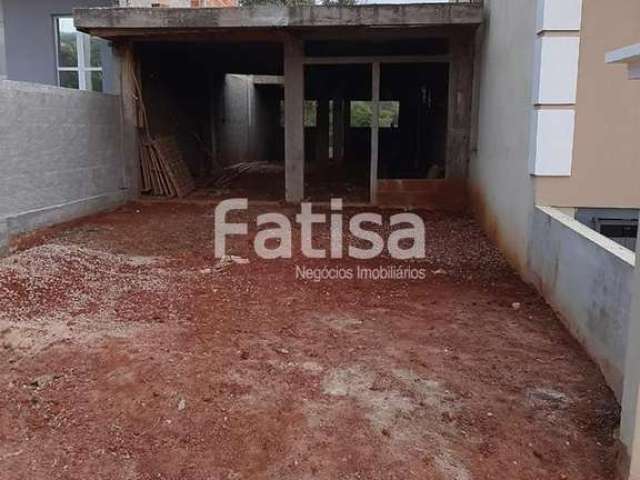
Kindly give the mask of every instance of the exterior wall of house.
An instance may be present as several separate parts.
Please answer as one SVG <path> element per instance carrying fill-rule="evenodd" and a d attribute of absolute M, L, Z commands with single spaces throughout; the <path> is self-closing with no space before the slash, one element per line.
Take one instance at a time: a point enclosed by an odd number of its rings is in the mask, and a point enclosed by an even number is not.
<path fill-rule="evenodd" d="M 120 104 L 119 96 L 4 80 L 0 84 L 0 158 L 2 162 L 2 174 L 0 178 L 0 249 L 6 245 L 7 236 L 64 221 L 117 205 L 127 198 L 130 183 L 123 159 Z"/>
<path fill-rule="evenodd" d="M 6 78 L 6 62 L 5 39 L 4 13 L 3 0 L 0 0 L 0 79 Z"/>
<path fill-rule="evenodd" d="M 57 77 L 55 51 L 54 15 L 70 15 L 74 7 L 86 7 L 109 6 L 113 4 L 112 0 L 41 0 L 35 1 L 13 0 L 3 0 L 4 10 L 5 40 L 6 49 L 7 75 L 9 80 L 24 81 L 52 85 L 57 85 Z M 103 60 L 103 68 L 105 81 L 104 88 L 106 92 L 115 93 L 115 87 L 111 81 L 112 77 L 110 72 L 111 64 L 110 55 L 104 55 Z"/>
<path fill-rule="evenodd" d="M 625 65 L 614 66 L 605 64 L 604 60 L 606 52 L 637 42 L 640 22 L 640 2 L 625 0 L 583 0 L 579 67 L 575 113 L 575 134 L 572 165 L 570 176 L 536 177 L 536 199 L 538 203 L 564 207 L 640 208 L 640 189 L 637 182 L 640 177 L 640 163 L 637 158 L 640 147 L 640 108 L 634 107 L 640 104 L 640 82 L 629 82 Z"/>
<path fill-rule="evenodd" d="M 533 184 L 528 168 L 530 129 L 530 110 L 526 107 L 531 104 L 532 76 L 536 22 L 536 3 L 529 0 L 485 0 L 486 19 L 478 64 L 477 80 L 478 85 L 477 150 L 471 159 L 469 180 L 472 206 L 485 229 L 521 273 L 526 274 L 530 214 L 534 205 Z"/>

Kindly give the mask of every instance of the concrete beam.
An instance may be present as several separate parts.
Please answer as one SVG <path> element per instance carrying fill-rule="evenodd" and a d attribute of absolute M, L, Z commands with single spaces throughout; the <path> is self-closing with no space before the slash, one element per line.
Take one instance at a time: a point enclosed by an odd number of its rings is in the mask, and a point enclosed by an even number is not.
<path fill-rule="evenodd" d="M 284 48 L 284 97 L 285 110 L 284 114 L 285 126 L 285 197 L 287 202 L 296 203 L 304 199 L 304 163 L 305 159 L 304 150 L 304 53 L 303 42 L 298 38 L 291 36 L 285 39 Z"/>
<path fill-rule="evenodd" d="M 99 30 L 133 30 L 137 29 L 158 30 L 281 28 L 304 29 L 318 27 L 413 27 L 455 25 L 480 25 L 483 20 L 482 4 L 443 3 L 438 4 L 369 5 L 341 7 L 337 6 L 307 6 L 295 7 L 263 6 L 232 8 L 84 8 L 74 9 L 75 24 L 79 30 L 99 34 Z"/>

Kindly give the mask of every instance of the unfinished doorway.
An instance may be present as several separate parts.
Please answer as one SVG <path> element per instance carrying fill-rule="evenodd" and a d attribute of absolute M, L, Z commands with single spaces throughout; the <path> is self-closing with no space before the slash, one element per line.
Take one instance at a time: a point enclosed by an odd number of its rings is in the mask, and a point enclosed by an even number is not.
<path fill-rule="evenodd" d="M 371 122 L 366 117 L 366 112 L 358 106 L 372 103 L 371 64 L 335 64 L 333 65 L 306 65 L 305 70 L 305 180 L 307 196 L 315 201 L 326 201 L 333 197 L 356 203 L 369 202 L 369 185 L 371 146 Z"/>
<path fill-rule="evenodd" d="M 449 65 L 445 63 L 382 63 L 380 67 L 379 144 L 379 179 L 444 179 L 446 168 L 447 122 L 449 92 Z"/>

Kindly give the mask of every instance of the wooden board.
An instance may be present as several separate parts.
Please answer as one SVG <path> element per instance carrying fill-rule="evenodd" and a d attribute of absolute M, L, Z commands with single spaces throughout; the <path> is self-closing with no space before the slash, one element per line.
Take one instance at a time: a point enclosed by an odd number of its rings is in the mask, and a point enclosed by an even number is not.
<path fill-rule="evenodd" d="M 159 138 L 153 141 L 158 161 L 169 184 L 172 184 L 168 187 L 180 198 L 184 197 L 194 190 L 195 184 L 192 176 L 177 144 L 175 137 L 171 136 Z"/>

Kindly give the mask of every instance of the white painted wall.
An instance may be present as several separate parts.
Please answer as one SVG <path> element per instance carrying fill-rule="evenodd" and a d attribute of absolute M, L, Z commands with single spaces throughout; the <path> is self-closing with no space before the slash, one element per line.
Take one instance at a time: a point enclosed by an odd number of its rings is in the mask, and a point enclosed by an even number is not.
<path fill-rule="evenodd" d="M 572 164 L 575 126 L 575 111 L 571 109 L 564 110 L 556 109 L 537 109 L 532 111 L 530 167 L 530 174 L 540 176 L 570 176 Z"/>
<path fill-rule="evenodd" d="M 538 32 L 547 31 L 576 31 L 580 30 L 581 22 L 582 4 L 582 0 L 538 0 L 537 21 L 537 28 Z"/>
<path fill-rule="evenodd" d="M 532 110 L 531 151 L 529 159 L 530 173 L 535 176 L 570 176 L 572 171 L 575 124 L 575 108 L 579 67 L 580 41 L 580 33 L 582 14 L 582 0 L 537 0 L 537 34 L 533 69 Z"/>
<path fill-rule="evenodd" d="M 534 203 L 533 181 L 529 174 L 528 160 L 529 155 L 531 115 L 530 111 L 533 73 L 537 6 L 533 0 L 485 0 L 486 22 L 480 53 L 478 79 L 478 130 L 477 153 L 473 155 L 470 165 L 470 185 L 472 192 L 472 201 L 479 218 L 488 234 L 493 237 L 512 263 L 521 273 L 526 274 L 530 214 Z"/>

